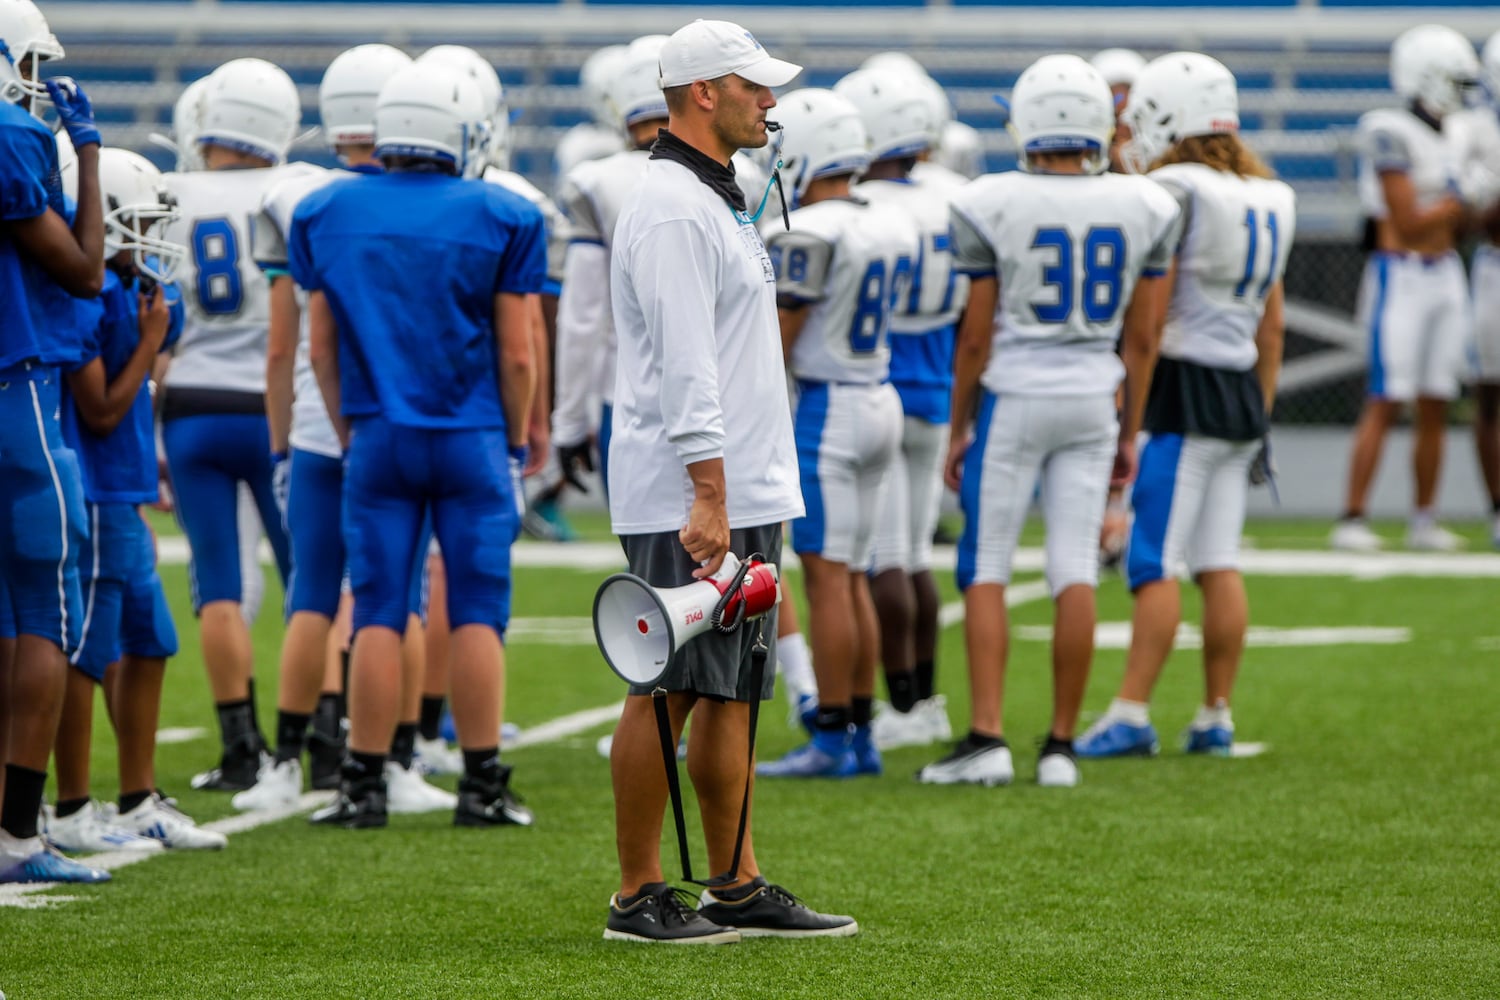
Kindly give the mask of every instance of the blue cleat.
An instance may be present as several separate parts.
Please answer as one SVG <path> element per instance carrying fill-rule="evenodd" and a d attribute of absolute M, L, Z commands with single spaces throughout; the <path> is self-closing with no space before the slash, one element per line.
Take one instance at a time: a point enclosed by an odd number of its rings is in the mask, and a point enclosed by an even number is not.
<path fill-rule="evenodd" d="M 811 738 L 817 733 L 815 723 L 818 710 L 818 700 L 817 695 L 804 693 L 796 696 L 792 708 L 793 719 L 789 720 L 793 728 L 799 723 Z"/>
<path fill-rule="evenodd" d="M 851 748 L 856 761 L 858 775 L 880 776 L 883 772 L 883 764 L 880 750 L 876 746 L 870 726 L 855 726 L 851 742 Z"/>
<path fill-rule="evenodd" d="M 859 764 L 846 734 L 818 731 L 810 742 L 789 752 L 780 760 L 758 764 L 757 775 L 764 777 L 843 778 L 852 777 L 859 773 Z"/>
<path fill-rule="evenodd" d="M 42 883 L 47 882 L 85 884 L 92 884 L 110 881 L 112 877 L 109 872 L 93 868 L 67 858 L 43 844 L 39 838 L 19 841 L 6 836 L 0 866 L 0 884 L 15 883 Z M 34 843 L 37 850 L 17 858 L 18 854 Z"/>
<path fill-rule="evenodd" d="M 1154 727 L 1148 723 L 1143 726 L 1133 725 L 1106 715 L 1074 742 L 1074 750 L 1077 757 L 1098 758 L 1128 756 L 1155 756 L 1159 751 L 1159 741 Z"/>
<path fill-rule="evenodd" d="M 1215 725 L 1202 728 L 1190 727 L 1184 737 L 1183 748 L 1186 753 L 1201 753 L 1222 756 L 1227 756 L 1231 753 L 1234 731 L 1232 726 Z"/>

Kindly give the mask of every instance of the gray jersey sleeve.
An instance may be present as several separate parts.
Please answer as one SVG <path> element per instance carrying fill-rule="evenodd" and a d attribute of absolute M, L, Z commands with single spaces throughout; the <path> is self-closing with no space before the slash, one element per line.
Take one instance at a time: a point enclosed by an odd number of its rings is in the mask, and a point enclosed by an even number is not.
<path fill-rule="evenodd" d="M 1377 124 L 1361 128 L 1358 139 L 1360 153 L 1367 158 L 1375 172 L 1407 172 L 1411 170 L 1413 161 L 1407 137 L 1385 124 Z"/>
<path fill-rule="evenodd" d="M 997 273 L 999 268 L 995 249 L 986 236 L 961 212 L 955 210 L 950 213 L 950 242 L 956 271 L 973 275 L 989 275 Z"/>
<path fill-rule="evenodd" d="M 263 269 L 287 269 L 289 258 L 285 236 L 268 208 L 263 208 L 252 217 L 251 228 L 252 257 L 256 264 Z"/>
<path fill-rule="evenodd" d="M 816 302 L 825 298 L 834 252 L 834 246 L 825 239 L 805 232 L 791 231 L 774 235 L 767 246 L 776 274 L 777 298 L 784 296 L 802 302 Z"/>
<path fill-rule="evenodd" d="M 567 242 L 604 243 L 602 227 L 594 203 L 584 190 L 569 176 L 558 190 L 557 204 L 563 217 L 563 234 Z"/>

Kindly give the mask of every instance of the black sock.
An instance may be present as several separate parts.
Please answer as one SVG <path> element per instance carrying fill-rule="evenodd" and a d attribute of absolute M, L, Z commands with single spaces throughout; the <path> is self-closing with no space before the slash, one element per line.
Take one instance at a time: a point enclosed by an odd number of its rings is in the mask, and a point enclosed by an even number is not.
<path fill-rule="evenodd" d="M 3 805 L 0 805 L 0 828 L 13 837 L 24 839 L 36 836 L 38 815 L 42 802 L 46 781 L 46 773 L 8 762 L 6 766 L 6 781 Z"/>
<path fill-rule="evenodd" d="M 933 697 L 935 693 L 935 660 L 924 660 L 917 663 L 915 667 L 915 696 L 917 701 L 924 701 Z"/>
<path fill-rule="evenodd" d="M 252 705 L 249 699 L 240 699 L 234 701 L 218 703 L 216 707 L 221 731 L 221 739 L 225 749 L 246 747 L 254 743 L 256 731 Z"/>
<path fill-rule="evenodd" d="M 885 678 L 892 708 L 899 713 L 905 714 L 909 712 L 917 701 L 916 690 L 916 680 L 914 672 L 904 673 L 886 673 Z"/>
<path fill-rule="evenodd" d="M 1059 753 L 1070 757 L 1074 756 L 1073 740 L 1059 738 L 1049 733 L 1040 751 L 1040 756 L 1046 756 L 1050 754 Z"/>
<path fill-rule="evenodd" d="M 149 798 L 152 793 L 150 789 L 144 789 L 127 793 L 122 792 L 118 801 L 120 814 L 125 814 L 132 811 Z"/>
<path fill-rule="evenodd" d="M 342 725 L 341 694 L 325 692 L 320 695 L 318 703 L 311 720 L 312 731 L 329 743 L 341 743 L 343 738 Z"/>
<path fill-rule="evenodd" d="M 462 751 L 464 760 L 464 770 L 466 778 L 492 783 L 498 779 L 500 766 L 499 746 L 489 748 L 473 749 L 464 748 Z"/>
<path fill-rule="evenodd" d="M 852 712 L 850 706 L 831 706 L 820 703 L 817 712 L 813 727 L 819 730 L 844 732 L 852 722 Z"/>
<path fill-rule="evenodd" d="M 306 734 L 311 717 L 309 715 L 279 710 L 277 722 L 277 738 L 275 759 L 278 763 L 286 761 L 300 759 L 306 740 Z"/>
<path fill-rule="evenodd" d="M 767 885 L 765 878 L 761 875 L 756 877 L 741 885 L 730 888 L 715 888 L 710 890 L 715 897 L 721 900 L 732 902 L 744 900 L 759 889 Z"/>
<path fill-rule="evenodd" d="M 254 736 L 257 750 L 265 750 L 268 745 L 260 725 L 255 693 L 255 681 L 253 677 L 247 681 L 247 700 L 249 704 L 251 726 Z"/>
<path fill-rule="evenodd" d="M 340 706 L 340 713 L 342 717 L 347 717 L 347 694 L 349 687 L 352 653 L 352 646 L 340 652 L 341 672 L 341 689 L 339 695 L 341 699 Z"/>
<path fill-rule="evenodd" d="M 978 749 L 994 747 L 1008 747 L 1007 741 L 1002 737 L 998 737 L 981 734 L 971 729 L 966 736 L 964 741 L 968 746 Z"/>
<path fill-rule="evenodd" d="M 628 896 L 617 896 L 616 899 L 619 909 L 626 909 L 638 902 L 645 897 L 659 894 L 669 888 L 669 883 L 661 882 L 657 883 L 648 883 L 641 886 L 635 894 Z"/>
<path fill-rule="evenodd" d="M 853 697 L 851 704 L 851 711 L 850 720 L 855 727 L 866 727 L 870 725 L 873 715 L 873 697 Z"/>
<path fill-rule="evenodd" d="M 83 809 L 90 801 L 89 797 L 85 797 L 62 800 L 58 800 L 55 806 L 55 815 L 61 819 L 72 815 Z"/>
<path fill-rule="evenodd" d="M 1496 499 L 1492 501 L 1492 513 L 1500 517 L 1500 499 Z"/>
<path fill-rule="evenodd" d="M 392 741 L 390 756 L 399 766 L 406 770 L 410 770 L 414 756 L 418 726 L 417 722 L 400 722 L 397 727 Z"/>
<path fill-rule="evenodd" d="M 445 704 L 444 696 L 423 695 L 421 702 L 419 731 L 421 736 L 425 740 L 434 740 L 440 737 L 441 721 Z"/>
<path fill-rule="evenodd" d="M 355 751 L 351 751 L 347 756 L 343 767 L 345 780 L 358 780 L 383 777 L 386 758 L 386 754 L 368 754 Z"/>
<path fill-rule="evenodd" d="M 1360 521 L 1364 521 L 1364 515 L 1362 511 L 1356 511 L 1352 509 L 1346 509 L 1340 520 L 1347 522 Z"/>

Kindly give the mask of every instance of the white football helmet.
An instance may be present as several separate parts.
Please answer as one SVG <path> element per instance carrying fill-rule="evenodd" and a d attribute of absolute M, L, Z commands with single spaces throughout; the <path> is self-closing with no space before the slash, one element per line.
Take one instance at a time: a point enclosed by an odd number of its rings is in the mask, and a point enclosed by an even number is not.
<path fill-rule="evenodd" d="M 64 56 L 63 48 L 51 31 L 44 16 L 32 0 L 0 0 L 0 99 L 13 105 L 28 96 L 35 100 L 48 101 L 49 97 L 40 77 L 40 63 L 49 60 L 61 60 Z M 28 56 L 33 57 L 29 75 L 22 76 L 19 64 Z M 33 114 L 39 114 L 39 109 L 33 107 Z"/>
<path fill-rule="evenodd" d="M 221 65 L 207 78 L 200 102 L 201 119 L 195 141 L 201 145 L 216 145 L 237 150 L 278 163 L 284 160 L 300 123 L 301 108 L 296 86 L 288 75 L 275 64 L 256 58 L 240 58 Z"/>
<path fill-rule="evenodd" d="M 1482 67 L 1485 75 L 1485 81 L 1491 102 L 1500 105 L 1500 31 L 1496 31 L 1487 41 L 1482 49 L 1481 58 Z"/>
<path fill-rule="evenodd" d="M 207 89 L 209 77 L 203 77 L 189 84 L 179 97 L 173 108 L 172 127 L 173 147 L 177 153 L 176 169 L 179 173 L 204 170 L 202 152 L 198 145 L 198 137 L 202 132 L 203 110 L 203 99 Z"/>
<path fill-rule="evenodd" d="M 971 126 L 955 120 L 947 123 L 943 126 L 941 138 L 932 158 L 934 162 L 971 180 L 985 172 L 985 153 L 983 141 L 978 131 Z"/>
<path fill-rule="evenodd" d="M 863 70 L 872 70 L 886 74 L 897 74 L 911 76 L 927 77 L 931 76 L 923 65 L 908 53 L 900 51 L 883 51 L 866 58 L 859 67 Z"/>
<path fill-rule="evenodd" d="M 843 174 L 862 174 L 871 161 L 869 139 L 858 108 L 846 98 L 830 90 L 806 87 L 792 92 L 778 99 L 777 114 L 784 137 L 780 153 L 782 168 L 793 192 L 793 207 L 798 203 L 812 181 L 818 178 Z"/>
<path fill-rule="evenodd" d="M 1393 89 L 1405 99 L 1419 101 L 1432 114 L 1440 116 L 1456 112 L 1475 100 L 1480 73 L 1479 61 L 1473 46 L 1463 35 L 1443 25 L 1427 24 L 1412 28 L 1401 34 L 1392 45 L 1390 75 Z"/>
<path fill-rule="evenodd" d="M 510 115 L 501 81 L 492 64 L 472 48 L 456 45 L 439 45 L 427 50 L 417 57 L 416 63 L 440 66 L 455 74 L 466 76 L 475 83 L 488 125 L 488 144 L 484 152 L 491 163 L 501 169 L 508 169 L 510 142 L 509 129 Z"/>
<path fill-rule="evenodd" d="M 420 60 L 395 74 L 382 88 L 375 107 L 376 157 L 398 156 L 440 160 L 452 164 L 459 175 L 468 178 L 478 177 L 487 165 L 488 133 L 489 125 L 484 100 L 472 78 Z"/>
<path fill-rule="evenodd" d="M 667 105 L 659 84 L 659 54 L 667 39 L 666 35 L 648 35 L 636 39 L 629 44 L 610 78 L 606 81 L 605 92 L 616 123 L 622 130 L 643 121 L 668 118 Z"/>
<path fill-rule="evenodd" d="M 591 122 L 584 122 L 569 128 L 558 141 L 554 151 L 553 163 L 555 176 L 559 178 L 565 177 L 576 165 L 585 161 L 601 159 L 626 149 L 622 134 L 617 129 L 604 127 Z"/>
<path fill-rule="evenodd" d="M 1125 48 L 1108 48 L 1098 52 L 1090 58 L 1089 62 L 1104 78 L 1107 84 L 1112 88 L 1117 86 L 1132 87 L 1147 62 L 1137 51 Z"/>
<path fill-rule="evenodd" d="M 1192 52 L 1174 52 L 1151 61 L 1138 76 L 1122 118 L 1131 130 L 1131 138 L 1120 151 L 1123 161 L 1133 172 L 1145 172 L 1153 162 L 1180 140 L 1194 136 L 1238 132 L 1239 120 L 1236 82 L 1232 73 L 1219 61 L 1205 54 Z"/>
<path fill-rule="evenodd" d="M 1042 57 L 1022 73 L 1012 92 L 1008 127 L 1021 149 L 1021 165 L 1028 169 L 1030 154 L 1050 152 L 1081 152 L 1086 154 L 1085 169 L 1095 174 L 1108 168 L 1108 153 L 1116 118 L 1112 94 L 1102 75 L 1086 61 L 1076 55 L 1059 54 Z"/>
<path fill-rule="evenodd" d="M 834 91 L 851 102 L 859 111 L 868 135 L 873 160 L 913 157 L 931 147 L 942 123 L 935 119 L 933 104 L 916 78 L 902 73 L 885 73 L 877 69 L 861 69 L 847 75 L 834 84 Z"/>
<path fill-rule="evenodd" d="M 99 178 L 104 214 L 106 253 L 111 256 L 123 250 L 130 250 L 137 270 L 159 282 L 171 282 L 185 256 L 185 246 L 161 238 L 158 227 L 168 225 L 179 217 L 177 207 L 159 171 L 142 156 L 124 149 L 103 148 L 99 157 Z"/>
<path fill-rule="evenodd" d="M 628 50 L 628 45 L 610 45 L 595 51 L 583 63 L 579 72 L 579 85 L 583 93 L 586 109 L 597 123 L 610 128 L 617 128 L 617 120 L 609 98 L 608 87 L 615 73 L 624 63 Z"/>
<path fill-rule="evenodd" d="M 342 53 L 331 62 L 322 79 L 319 90 L 319 108 L 323 133 L 334 151 L 341 145 L 366 145 L 374 142 L 374 105 L 385 82 L 413 61 L 404 52 L 391 46 L 377 43 L 357 46 Z"/>

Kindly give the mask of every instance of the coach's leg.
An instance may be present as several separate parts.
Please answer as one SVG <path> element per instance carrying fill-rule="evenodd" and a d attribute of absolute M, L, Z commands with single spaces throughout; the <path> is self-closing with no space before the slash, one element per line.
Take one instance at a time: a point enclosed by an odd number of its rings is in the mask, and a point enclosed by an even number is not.
<path fill-rule="evenodd" d="M 610 759 L 615 808 L 616 843 L 621 873 L 620 890 L 621 897 L 636 895 L 644 885 L 665 881 L 659 856 L 663 821 L 669 793 L 652 697 L 635 695 L 628 697 L 614 735 Z M 669 712 L 672 745 L 676 746 L 697 696 L 684 691 L 665 695 Z M 707 740 L 707 734 L 697 737 L 696 732 L 707 727 L 694 726 L 694 740 Z M 689 761 L 696 753 L 690 744 Z"/>
<path fill-rule="evenodd" d="M 749 703 L 700 699 L 694 711 L 695 718 L 689 737 L 688 770 L 699 804 L 711 875 L 717 876 L 730 870 L 743 804 L 753 800 L 753 772 L 748 753 Z M 751 815 L 747 815 L 741 858 L 734 878 L 726 887 L 743 884 L 761 874 L 754 854 L 751 832 Z M 746 799 L 746 781 L 752 785 L 752 794 Z"/>

